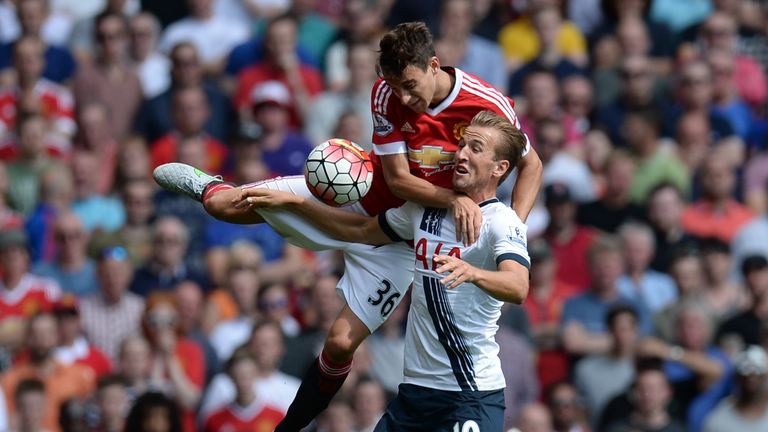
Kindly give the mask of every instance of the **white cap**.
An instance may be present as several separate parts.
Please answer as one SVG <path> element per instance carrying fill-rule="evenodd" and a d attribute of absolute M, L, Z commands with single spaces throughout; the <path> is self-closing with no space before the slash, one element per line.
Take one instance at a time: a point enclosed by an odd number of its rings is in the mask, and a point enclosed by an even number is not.
<path fill-rule="evenodd" d="M 283 106 L 287 106 L 291 105 L 291 96 L 289 90 L 282 82 L 274 80 L 266 81 L 255 86 L 251 93 L 251 101 L 253 105 L 257 105 L 270 102 Z"/>

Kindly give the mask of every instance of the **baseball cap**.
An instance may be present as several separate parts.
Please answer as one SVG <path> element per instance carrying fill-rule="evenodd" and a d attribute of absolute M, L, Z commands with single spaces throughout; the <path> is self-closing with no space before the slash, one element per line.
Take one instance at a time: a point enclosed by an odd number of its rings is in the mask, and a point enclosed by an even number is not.
<path fill-rule="evenodd" d="M 264 104 L 272 104 L 286 107 L 291 105 L 291 97 L 290 92 L 286 86 L 281 81 L 271 80 L 259 84 L 254 87 L 251 93 L 251 101 L 254 107 Z"/>
<path fill-rule="evenodd" d="M 768 356 L 763 348 L 756 345 L 751 345 L 737 355 L 735 359 L 735 370 L 740 375 L 762 375 L 768 373 Z"/>
<path fill-rule="evenodd" d="M 562 183 L 551 183 L 545 187 L 544 191 L 545 203 L 548 204 L 558 204 L 570 202 L 572 201 L 572 197 L 569 188 L 566 184 Z"/>
<path fill-rule="evenodd" d="M 14 247 L 18 247 L 27 248 L 27 236 L 25 232 L 21 230 L 17 229 L 12 229 L 0 232 L 0 251 L 2 251 Z"/>

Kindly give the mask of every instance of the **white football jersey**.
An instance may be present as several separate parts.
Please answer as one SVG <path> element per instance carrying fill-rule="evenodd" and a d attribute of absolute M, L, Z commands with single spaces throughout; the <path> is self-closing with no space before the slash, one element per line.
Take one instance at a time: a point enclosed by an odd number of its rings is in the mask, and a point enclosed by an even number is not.
<path fill-rule="evenodd" d="M 405 347 L 404 382 L 434 389 L 450 391 L 484 391 L 502 389 L 505 383 L 498 354 L 499 348 L 494 338 L 503 302 L 492 297 L 474 284 L 464 283 L 453 289 L 446 289 L 439 281 L 445 276 L 434 272 L 433 255 L 453 255 L 480 269 L 496 270 L 499 262 L 510 259 L 530 268 L 530 261 L 528 256 L 526 227 L 512 209 L 494 198 L 480 204 L 483 220 L 479 238 L 473 246 L 465 247 L 456 239 L 454 219 L 447 209 L 428 208 L 409 202 L 398 208 L 389 210 L 379 217 L 381 227 L 392 238 L 410 239 L 414 240 L 415 266 L 411 304 L 407 324 Z"/>

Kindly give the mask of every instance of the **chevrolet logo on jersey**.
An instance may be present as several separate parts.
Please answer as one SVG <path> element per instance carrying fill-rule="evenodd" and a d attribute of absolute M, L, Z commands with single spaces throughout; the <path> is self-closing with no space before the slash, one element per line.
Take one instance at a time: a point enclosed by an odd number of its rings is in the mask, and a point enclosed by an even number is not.
<path fill-rule="evenodd" d="M 408 156 L 409 160 L 418 164 L 423 168 L 440 168 L 446 165 L 453 164 L 455 152 L 444 151 L 442 147 L 425 145 L 420 150 L 408 149 Z"/>

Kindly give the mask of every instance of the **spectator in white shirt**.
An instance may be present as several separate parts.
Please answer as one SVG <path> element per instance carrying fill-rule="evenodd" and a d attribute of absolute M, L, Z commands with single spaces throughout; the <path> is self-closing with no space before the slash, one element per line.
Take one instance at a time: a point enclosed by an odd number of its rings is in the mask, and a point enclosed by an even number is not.
<path fill-rule="evenodd" d="M 136 64 L 145 99 L 149 99 L 162 93 L 170 87 L 170 62 L 168 58 L 157 50 L 157 46 L 160 29 L 160 22 L 155 16 L 147 12 L 142 12 L 132 18 L 130 22 L 130 29 L 131 43 L 130 47 L 131 55 Z"/>

